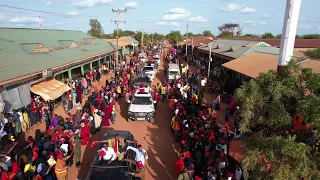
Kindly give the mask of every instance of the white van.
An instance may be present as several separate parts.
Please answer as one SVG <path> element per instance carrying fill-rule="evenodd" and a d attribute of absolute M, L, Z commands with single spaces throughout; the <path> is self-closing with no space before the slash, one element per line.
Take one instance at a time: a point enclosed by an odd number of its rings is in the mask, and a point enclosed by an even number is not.
<path fill-rule="evenodd" d="M 179 79 L 181 77 L 180 73 L 180 69 L 178 65 L 173 63 L 169 63 L 168 66 L 168 80 Z"/>
<path fill-rule="evenodd" d="M 129 105 L 128 114 L 128 122 L 133 121 L 148 121 L 152 123 L 154 122 L 155 118 L 155 107 L 154 105 L 155 101 L 153 100 L 153 96 L 149 89 L 145 89 L 144 93 L 139 90 L 141 89 L 137 89 L 132 97 L 132 99 L 128 101 Z"/>

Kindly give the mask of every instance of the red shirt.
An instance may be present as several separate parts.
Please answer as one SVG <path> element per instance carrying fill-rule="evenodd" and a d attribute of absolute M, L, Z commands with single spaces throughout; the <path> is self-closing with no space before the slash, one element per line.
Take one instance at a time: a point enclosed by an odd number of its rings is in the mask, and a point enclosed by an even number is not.
<path fill-rule="evenodd" d="M 155 91 L 156 92 L 153 92 L 154 99 L 157 103 L 159 100 L 159 93 Z"/>

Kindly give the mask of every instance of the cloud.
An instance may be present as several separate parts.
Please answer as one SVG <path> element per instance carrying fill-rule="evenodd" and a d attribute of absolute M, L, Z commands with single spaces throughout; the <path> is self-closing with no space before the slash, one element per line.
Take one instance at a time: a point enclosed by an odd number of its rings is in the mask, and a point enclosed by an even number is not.
<path fill-rule="evenodd" d="M 161 21 L 156 23 L 158 24 L 156 25 L 167 26 L 179 26 L 180 24 L 176 22 L 172 21 Z"/>
<path fill-rule="evenodd" d="M 182 8 L 173 8 L 165 12 L 165 14 L 162 19 L 164 21 L 173 21 L 185 18 L 190 16 L 191 13 L 188 11 Z"/>
<path fill-rule="evenodd" d="M 185 9 L 181 8 L 173 8 L 165 12 L 165 14 L 187 14 L 191 12 L 189 12 Z"/>
<path fill-rule="evenodd" d="M 262 19 L 267 19 L 271 17 L 267 14 L 264 14 L 264 15 L 259 18 Z"/>
<path fill-rule="evenodd" d="M 137 2 L 131 1 L 133 2 L 129 2 L 124 5 L 125 9 L 136 9 L 138 5 Z"/>
<path fill-rule="evenodd" d="M 100 5 L 110 5 L 112 2 L 112 0 L 72 0 L 72 6 L 77 8 L 81 8 L 81 9 L 93 7 Z"/>
<path fill-rule="evenodd" d="M 255 10 L 257 9 L 248 7 L 244 4 L 230 3 L 232 4 L 229 4 L 225 7 L 221 8 L 222 11 L 229 12 L 234 12 L 249 13 L 254 13 L 257 11 Z"/>
<path fill-rule="evenodd" d="M 188 20 L 188 21 L 198 23 L 203 23 L 208 21 L 204 18 L 205 17 L 199 16 L 195 17 L 190 17 Z"/>
<path fill-rule="evenodd" d="M 71 12 L 67 13 L 68 17 L 76 17 L 80 14 L 77 12 Z"/>
<path fill-rule="evenodd" d="M 37 17 L 16 17 L 9 19 L 8 22 L 13 23 L 22 24 L 37 23 L 43 22 L 43 20 L 41 20 Z"/>
<path fill-rule="evenodd" d="M 244 25 L 255 27 L 259 25 L 265 25 L 268 23 L 264 22 L 258 22 L 249 20 L 244 22 L 246 24 Z"/>
<path fill-rule="evenodd" d="M 5 17 L 3 16 L 5 15 L 0 14 L 0 22 L 3 21 Z"/>
<path fill-rule="evenodd" d="M 64 23 L 59 21 L 55 24 L 58 25 L 63 25 Z"/>
<path fill-rule="evenodd" d="M 311 27 L 311 25 L 309 24 L 300 24 L 299 23 L 298 28 L 303 29 L 310 29 Z"/>
<path fill-rule="evenodd" d="M 221 10 L 226 11 L 238 11 L 244 8 L 245 8 L 245 4 L 239 5 L 235 3 L 230 3 L 232 4 L 227 4 L 229 5 L 223 8 L 221 8 Z"/>
<path fill-rule="evenodd" d="M 255 13 L 256 11 L 256 9 L 254 8 L 244 7 L 246 8 L 241 9 L 240 12 L 245 13 Z"/>

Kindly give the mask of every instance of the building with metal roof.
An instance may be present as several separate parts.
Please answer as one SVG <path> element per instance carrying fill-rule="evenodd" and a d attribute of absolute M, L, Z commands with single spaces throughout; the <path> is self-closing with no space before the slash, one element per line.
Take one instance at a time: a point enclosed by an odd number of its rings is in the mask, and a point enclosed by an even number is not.
<path fill-rule="evenodd" d="M 271 70 L 277 71 L 278 59 L 279 54 L 273 54 L 262 52 L 251 52 L 247 54 L 227 63 L 223 64 L 223 67 L 227 68 L 234 71 L 247 76 L 251 78 L 257 78 L 260 74 L 261 73 L 265 73 Z M 295 59 L 298 60 L 298 64 L 303 68 L 310 68 L 312 69 L 314 73 L 320 73 L 320 61 L 314 60 L 309 60 L 299 61 L 299 59 Z"/>
<path fill-rule="evenodd" d="M 129 40 L 129 39 L 124 37 L 120 37 L 118 42 L 119 54 L 125 55 L 131 53 L 136 45 L 135 44 L 134 42 Z M 102 39 L 104 40 L 111 43 L 116 49 L 117 43 L 117 39 Z"/>
<path fill-rule="evenodd" d="M 139 41 L 138 41 L 134 38 L 130 36 L 123 36 L 123 38 L 125 38 L 132 42 L 133 43 L 138 45 L 139 43 Z"/>
<path fill-rule="evenodd" d="M 98 39 L 80 31 L 61 30 L 39 29 L 13 28 L 0 28 L 0 73 L 1 71 L 0 82 L 1 90 L 0 99 L 5 100 L 13 106 L 12 108 L 19 108 L 29 103 L 30 98 L 25 97 L 26 95 L 30 96 L 30 87 L 34 84 L 45 80 L 51 77 L 59 81 L 66 79 L 71 80 L 73 76 L 83 75 L 91 69 L 96 68 L 102 63 L 110 62 L 115 50 L 111 43 Z M 22 94 L 21 86 L 29 92 Z M 12 99 L 13 95 L 21 98 Z M 25 99 L 23 103 L 21 99 Z"/>

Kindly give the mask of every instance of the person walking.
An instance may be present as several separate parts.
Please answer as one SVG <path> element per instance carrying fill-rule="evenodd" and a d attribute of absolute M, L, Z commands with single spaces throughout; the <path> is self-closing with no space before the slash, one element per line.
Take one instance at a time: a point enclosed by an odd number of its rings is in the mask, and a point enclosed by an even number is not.
<path fill-rule="evenodd" d="M 74 136 L 74 152 L 76 160 L 76 166 L 79 170 L 81 166 L 81 142 L 82 140 L 79 133 L 80 133 L 80 130 L 76 130 Z"/>

